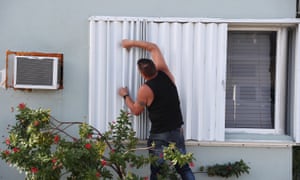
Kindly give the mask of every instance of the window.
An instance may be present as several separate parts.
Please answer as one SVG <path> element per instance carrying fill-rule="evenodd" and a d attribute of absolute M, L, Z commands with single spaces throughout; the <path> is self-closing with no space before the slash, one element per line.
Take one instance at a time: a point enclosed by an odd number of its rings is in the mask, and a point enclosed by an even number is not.
<path fill-rule="evenodd" d="M 228 32 L 227 66 L 226 101 L 225 127 L 230 131 L 256 132 L 263 133 L 276 133 L 283 134 L 285 129 L 286 119 L 285 113 L 286 105 L 286 98 L 287 58 L 287 39 L 288 35 L 286 27 L 277 29 L 263 29 L 254 31 L 236 30 L 232 30 Z"/>

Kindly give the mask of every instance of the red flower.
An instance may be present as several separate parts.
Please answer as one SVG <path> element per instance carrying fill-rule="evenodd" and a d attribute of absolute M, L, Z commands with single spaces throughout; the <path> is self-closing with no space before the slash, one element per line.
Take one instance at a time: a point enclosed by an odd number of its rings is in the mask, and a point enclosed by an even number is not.
<path fill-rule="evenodd" d="M 96 172 L 96 177 L 100 177 L 102 175 L 98 172 Z"/>
<path fill-rule="evenodd" d="M 115 149 L 111 149 L 111 154 L 114 154 L 115 153 Z"/>
<path fill-rule="evenodd" d="M 91 145 L 92 144 L 89 143 L 85 144 L 85 148 L 88 149 L 92 148 L 91 147 Z"/>
<path fill-rule="evenodd" d="M 93 138 L 92 137 L 92 134 L 88 134 L 87 137 L 89 139 Z"/>
<path fill-rule="evenodd" d="M 106 166 L 107 164 L 106 160 L 102 159 L 104 160 L 101 160 L 101 164 L 102 166 Z"/>
<path fill-rule="evenodd" d="M 163 158 L 164 157 L 163 153 L 160 153 L 160 156 L 158 157 Z"/>
<path fill-rule="evenodd" d="M 10 153 L 10 151 L 9 150 L 5 150 L 4 153 L 5 155 L 9 155 Z"/>
<path fill-rule="evenodd" d="M 57 159 L 53 158 L 52 160 L 52 164 L 53 162 L 55 164 L 57 161 Z"/>
<path fill-rule="evenodd" d="M 20 103 L 18 107 L 20 111 L 21 110 L 22 110 L 26 108 L 26 104 L 24 103 Z"/>
<path fill-rule="evenodd" d="M 13 150 L 14 153 L 16 153 L 20 151 L 20 149 L 16 147 L 14 147 Z"/>
<path fill-rule="evenodd" d="M 148 177 L 144 177 L 144 180 L 148 180 L 149 178 Z"/>
<path fill-rule="evenodd" d="M 31 172 L 35 174 L 36 173 L 38 172 L 38 168 L 34 167 L 32 167 L 31 170 Z"/>
<path fill-rule="evenodd" d="M 5 141 L 7 145 L 10 145 L 10 139 L 8 137 Z"/>
<path fill-rule="evenodd" d="M 59 135 L 55 135 L 54 138 L 54 143 L 57 144 L 59 142 L 60 138 L 60 136 Z"/>
<path fill-rule="evenodd" d="M 39 125 L 39 121 L 37 120 L 34 121 L 34 126 L 38 126 Z"/>
<path fill-rule="evenodd" d="M 192 162 L 191 162 L 188 164 L 192 167 L 194 167 L 194 163 Z"/>

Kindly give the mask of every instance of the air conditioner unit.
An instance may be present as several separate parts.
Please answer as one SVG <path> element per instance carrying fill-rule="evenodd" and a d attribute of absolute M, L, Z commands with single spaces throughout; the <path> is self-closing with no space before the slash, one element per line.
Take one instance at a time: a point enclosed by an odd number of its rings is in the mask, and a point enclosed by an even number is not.
<path fill-rule="evenodd" d="M 14 88 L 35 89 L 58 89 L 60 85 L 61 75 L 61 63 L 57 57 L 51 57 L 31 56 L 15 56 L 14 61 L 14 79 L 13 84 Z"/>

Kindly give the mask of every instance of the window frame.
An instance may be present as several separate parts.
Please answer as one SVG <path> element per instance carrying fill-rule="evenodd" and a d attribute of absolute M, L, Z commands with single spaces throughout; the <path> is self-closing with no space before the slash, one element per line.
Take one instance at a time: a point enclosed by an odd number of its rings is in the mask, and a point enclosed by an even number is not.
<path fill-rule="evenodd" d="M 261 26 L 248 26 L 244 25 L 238 26 L 230 26 L 229 24 L 228 31 L 276 31 L 276 59 L 275 82 L 275 105 L 274 110 L 275 108 L 274 115 L 274 129 L 245 128 L 225 128 L 225 133 L 245 133 L 268 134 L 275 134 L 284 135 L 285 133 L 286 115 L 285 111 L 286 111 L 285 103 L 287 98 L 286 97 L 286 87 L 285 85 L 287 77 L 287 65 L 288 61 L 287 56 L 288 46 L 287 42 L 288 36 L 288 27 L 283 27 Z"/>

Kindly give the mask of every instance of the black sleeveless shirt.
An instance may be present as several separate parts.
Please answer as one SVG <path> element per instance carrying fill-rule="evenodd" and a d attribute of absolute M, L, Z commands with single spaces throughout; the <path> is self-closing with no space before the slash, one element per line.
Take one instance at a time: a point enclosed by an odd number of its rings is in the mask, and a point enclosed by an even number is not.
<path fill-rule="evenodd" d="M 180 107 L 180 103 L 176 86 L 168 76 L 162 71 L 158 71 L 158 75 L 154 78 L 145 82 L 151 89 L 153 91 L 154 97 L 153 101 L 150 106 L 147 107 L 152 126 L 150 132 L 153 133 L 160 133 L 165 132 L 179 128 L 180 128 L 183 123 L 181 110 Z"/>

